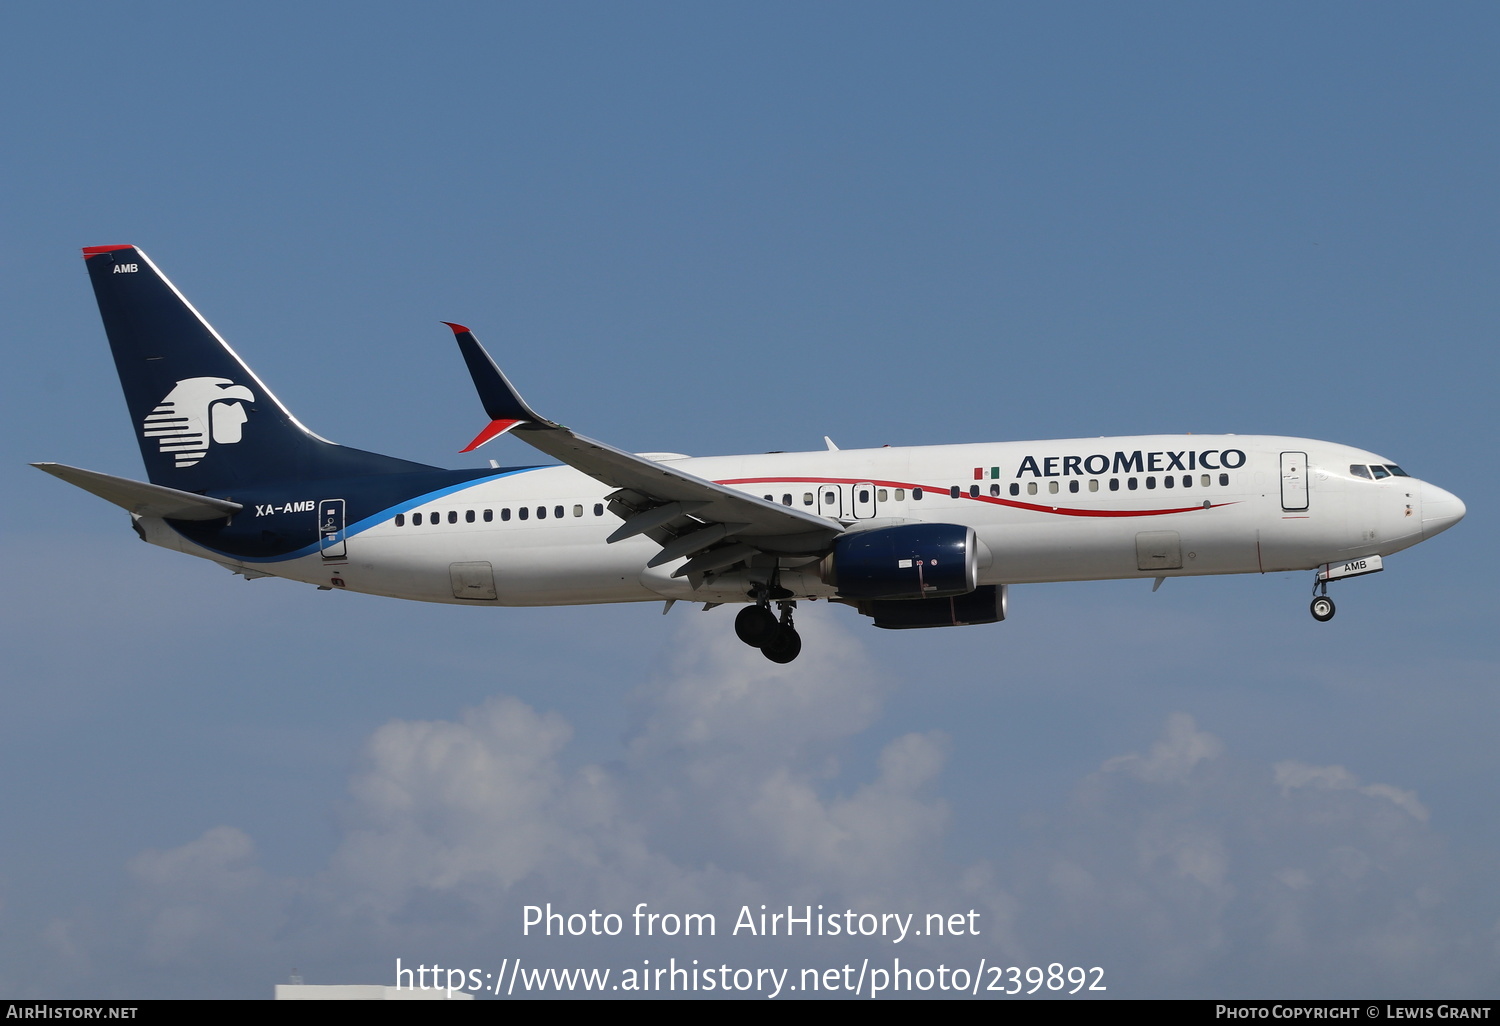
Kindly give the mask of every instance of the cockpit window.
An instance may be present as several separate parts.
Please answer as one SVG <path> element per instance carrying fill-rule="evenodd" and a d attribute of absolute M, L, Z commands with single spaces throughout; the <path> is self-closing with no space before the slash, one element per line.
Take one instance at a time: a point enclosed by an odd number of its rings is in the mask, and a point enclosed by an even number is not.
<path fill-rule="evenodd" d="M 1378 465 L 1372 465 L 1370 469 L 1373 472 L 1374 478 L 1378 480 L 1391 476 L 1390 472 L 1383 466 Z"/>
<path fill-rule="evenodd" d="M 1391 472 L 1392 475 L 1400 477 L 1409 477 L 1409 475 L 1397 465 L 1385 465 L 1385 469 Z"/>
<path fill-rule="evenodd" d="M 1368 467 L 1364 465 L 1350 465 L 1350 471 L 1353 476 L 1369 480 L 1372 476 Z"/>

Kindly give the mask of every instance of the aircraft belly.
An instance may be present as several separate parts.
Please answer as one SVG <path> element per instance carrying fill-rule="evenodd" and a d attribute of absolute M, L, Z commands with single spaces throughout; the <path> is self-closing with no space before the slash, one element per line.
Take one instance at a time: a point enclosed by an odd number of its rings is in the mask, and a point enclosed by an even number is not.
<path fill-rule="evenodd" d="M 1079 518 L 1064 522 L 1041 522 L 985 526 L 978 533 L 993 554 L 992 564 L 981 573 L 981 584 L 1055 582 L 1256 572 L 1258 568 L 1253 534 L 1244 533 L 1250 518 L 1230 506 L 1219 510 L 1162 516 L 1117 518 Z M 1148 543 L 1165 543 L 1170 554 L 1158 563 L 1143 562 L 1142 547 Z"/>
<path fill-rule="evenodd" d="M 638 577 L 645 562 L 656 548 L 639 542 L 607 546 L 592 540 L 590 544 L 568 544 L 560 540 L 552 544 L 533 544 L 522 548 L 508 547 L 495 555 L 494 561 L 497 590 L 500 604 L 518 606 L 584 604 L 650 600 L 658 597 L 639 583 Z"/>
<path fill-rule="evenodd" d="M 1264 506 L 1266 513 L 1259 532 L 1261 571 L 1266 572 L 1305 570 L 1338 557 L 1345 549 L 1346 531 L 1343 518 L 1325 509 L 1305 512 L 1284 512 L 1271 501 Z"/>

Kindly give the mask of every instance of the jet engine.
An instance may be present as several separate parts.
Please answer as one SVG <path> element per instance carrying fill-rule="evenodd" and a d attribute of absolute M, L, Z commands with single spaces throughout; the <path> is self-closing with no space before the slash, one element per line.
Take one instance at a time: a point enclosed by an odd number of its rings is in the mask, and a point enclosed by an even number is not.
<path fill-rule="evenodd" d="M 848 599 L 881 600 L 942 598 L 967 594 L 978 588 L 979 547 L 973 527 L 956 525 L 916 523 L 853 532 L 840 536 L 819 569 L 823 580 L 836 588 L 840 597 Z"/>

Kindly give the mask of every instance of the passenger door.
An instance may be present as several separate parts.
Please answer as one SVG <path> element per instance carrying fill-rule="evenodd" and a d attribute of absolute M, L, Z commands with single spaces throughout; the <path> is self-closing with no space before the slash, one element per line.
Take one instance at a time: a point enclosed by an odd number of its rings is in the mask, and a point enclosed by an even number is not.
<path fill-rule="evenodd" d="M 1307 454 L 1303 452 L 1282 452 L 1281 457 L 1281 487 L 1282 507 L 1285 512 L 1303 512 L 1309 509 L 1309 498 L 1307 464 Z"/>

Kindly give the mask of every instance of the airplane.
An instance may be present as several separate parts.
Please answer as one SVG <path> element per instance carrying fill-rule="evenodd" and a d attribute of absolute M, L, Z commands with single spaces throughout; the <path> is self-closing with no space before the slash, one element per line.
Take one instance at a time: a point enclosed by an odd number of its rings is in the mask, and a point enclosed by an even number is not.
<path fill-rule="evenodd" d="M 1168 577 L 1314 570 L 1312 616 L 1322 622 L 1335 615 L 1327 583 L 1384 570 L 1383 559 L 1456 525 L 1467 512 L 1461 499 L 1369 451 L 1330 442 L 1277 436 L 1165 435 L 852 449 L 749 455 L 693 458 L 677 453 L 632 453 L 581 435 L 534 412 L 465 325 L 448 322 L 489 421 L 462 453 L 509 433 L 562 465 L 445 469 L 334 444 L 303 426 L 137 246 L 86 247 L 83 252 L 150 483 L 53 463 L 32 465 L 126 509 L 137 536 L 150 543 L 213 561 L 248 579 L 274 576 L 332 589 L 459 605 L 532 606 L 651 601 L 738 605 L 735 634 L 775 663 L 791 662 L 802 648 L 793 617 L 797 602 L 822 600 L 851 606 L 882 629 L 913 629 L 995 623 L 1006 619 L 1010 584 L 1150 577 L 1153 591 Z"/>

